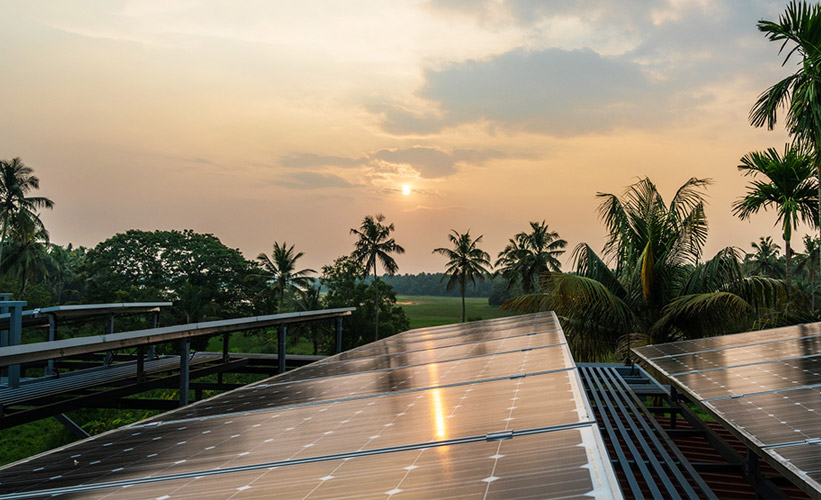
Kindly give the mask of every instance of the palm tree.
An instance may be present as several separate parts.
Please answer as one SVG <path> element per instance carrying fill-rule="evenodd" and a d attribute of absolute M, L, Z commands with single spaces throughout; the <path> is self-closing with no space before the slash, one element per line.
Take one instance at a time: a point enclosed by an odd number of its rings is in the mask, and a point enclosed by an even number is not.
<path fill-rule="evenodd" d="M 48 251 L 48 233 L 41 227 L 36 226 L 32 221 L 26 219 L 14 222 L 11 233 L 12 239 L 9 245 L 9 250 L 3 258 L 2 267 L 6 275 L 19 280 L 20 286 L 18 293 L 22 296 L 29 281 L 38 277 L 47 275 L 53 261 Z"/>
<path fill-rule="evenodd" d="M 739 257 L 733 248 L 723 249 L 710 260 L 701 263 L 702 250 L 707 234 L 703 189 L 709 181 L 692 178 L 679 188 L 670 203 L 666 204 L 654 184 L 644 177 L 627 189 L 623 196 L 600 193 L 599 214 L 610 234 L 603 252 L 615 265 L 612 269 L 589 245 L 582 243 L 575 250 L 573 256 L 575 269 L 573 273 L 546 272 L 542 280 L 542 292 L 510 299 L 503 307 L 524 312 L 554 310 L 562 319 L 562 324 L 579 359 L 599 359 L 611 354 L 620 342 L 637 336 L 656 343 L 740 330 L 751 326 L 754 319 L 765 316 L 783 302 L 783 284 L 778 280 L 762 277 L 744 277 Z"/>
<path fill-rule="evenodd" d="M 453 248 L 437 248 L 432 251 L 445 256 L 449 259 L 442 279 L 449 277 L 446 287 L 448 291 L 458 284 L 460 288 L 462 303 L 462 323 L 466 320 L 465 296 L 467 283 L 469 282 L 475 285 L 477 280 L 482 283 L 485 276 L 489 275 L 491 266 L 489 254 L 478 248 L 477 244 L 482 240 L 482 234 L 475 239 L 471 238 L 469 230 L 463 234 L 459 234 L 456 230 L 452 230 L 449 239 L 452 244 Z"/>
<path fill-rule="evenodd" d="M 821 239 L 817 238 L 811 238 L 810 235 L 805 235 L 803 239 L 804 245 L 804 254 L 800 255 L 796 267 L 797 271 L 807 270 L 809 275 L 810 281 L 811 309 L 815 312 L 815 283 L 816 271 L 821 263 Z"/>
<path fill-rule="evenodd" d="M 748 193 L 733 204 L 733 213 L 743 221 L 762 210 L 775 209 L 777 213 L 777 222 L 781 223 L 785 245 L 785 270 L 788 306 L 790 304 L 792 280 L 791 260 L 792 258 L 791 237 L 793 229 L 797 228 L 799 221 L 811 224 L 818 219 L 817 206 L 815 202 L 815 194 L 818 188 L 818 182 L 813 176 L 814 171 L 811 157 L 807 155 L 798 147 L 787 145 L 782 156 L 772 147 L 763 152 L 751 152 L 743 157 L 738 168 L 744 175 L 755 177 L 762 175 L 766 180 L 753 180 L 748 186 Z"/>
<path fill-rule="evenodd" d="M 779 260 L 780 246 L 776 244 L 770 236 L 765 237 L 760 237 L 759 243 L 751 242 L 754 252 L 750 254 L 746 254 L 744 261 L 749 267 L 750 274 L 774 277 L 780 277 L 782 273 L 780 267 Z"/>
<path fill-rule="evenodd" d="M 303 252 L 296 253 L 292 244 L 289 248 L 286 241 L 281 244 L 275 241 L 271 257 L 264 253 L 260 253 L 257 258 L 263 269 L 269 276 L 269 281 L 271 288 L 278 296 L 278 312 L 283 312 L 285 295 L 287 291 L 292 290 L 301 295 L 312 282 L 308 274 L 317 272 L 311 269 L 296 270 L 296 261 L 303 256 Z"/>
<path fill-rule="evenodd" d="M 39 178 L 33 175 L 33 169 L 27 166 L 17 157 L 9 161 L 5 160 L 0 161 L 0 262 L 3 262 L 3 252 L 7 237 L 15 225 L 19 225 L 18 232 L 25 232 L 27 226 L 33 226 L 33 232 L 46 231 L 37 211 L 41 209 L 53 209 L 53 202 L 46 197 L 26 196 L 33 190 L 39 189 Z"/>
<path fill-rule="evenodd" d="M 779 110 L 784 109 L 787 129 L 797 142 L 807 146 L 814 154 L 814 162 L 817 178 L 821 180 L 821 103 L 821 42 L 821 6 L 817 4 L 812 5 L 794 0 L 788 4 L 784 13 L 779 16 L 778 22 L 764 20 L 758 21 L 757 28 L 771 41 L 781 43 L 779 53 L 783 53 L 788 47 L 782 66 L 786 65 L 794 54 L 801 58 L 801 64 L 796 72 L 778 82 L 762 93 L 750 111 L 749 118 L 752 125 L 756 127 L 766 126 L 770 131 L 775 127 Z M 818 208 L 816 217 L 821 214 L 821 181 L 817 185 Z M 821 220 L 815 218 L 816 226 L 821 232 Z"/>
<path fill-rule="evenodd" d="M 500 273 L 508 282 L 508 289 L 520 279 L 524 293 L 532 293 L 542 273 L 549 271 L 559 271 L 561 266 L 558 257 L 564 253 L 567 242 L 559 237 L 557 232 L 549 230 L 545 220 L 540 223 L 530 221 L 531 233 L 520 232 L 511 239 L 503 251 L 499 253 L 496 267 L 501 266 Z"/>
<path fill-rule="evenodd" d="M 367 215 L 364 219 L 359 229 L 351 228 L 350 233 L 358 237 L 354 245 L 354 250 L 351 255 L 354 260 L 364 267 L 365 277 L 373 269 L 375 297 L 375 335 L 374 340 L 378 340 L 379 320 L 379 301 L 377 263 L 381 263 L 386 273 L 392 277 L 398 270 L 398 266 L 390 253 L 401 254 L 405 252 L 404 248 L 396 243 L 395 239 L 390 237 L 395 228 L 393 223 L 387 225 L 383 224 L 385 217 L 381 213 L 374 216 Z"/>

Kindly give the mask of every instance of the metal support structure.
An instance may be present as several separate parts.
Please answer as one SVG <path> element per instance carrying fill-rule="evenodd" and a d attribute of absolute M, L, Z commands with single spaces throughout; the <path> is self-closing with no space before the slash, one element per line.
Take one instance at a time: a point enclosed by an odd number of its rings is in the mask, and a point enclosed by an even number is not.
<path fill-rule="evenodd" d="M 88 433 L 72 420 L 64 414 L 58 414 L 53 417 L 72 433 L 76 438 L 80 439 L 84 439 L 90 437 Z"/>
<path fill-rule="evenodd" d="M 48 329 L 48 341 L 55 341 L 57 338 L 57 324 L 56 319 L 53 314 L 48 314 L 48 321 L 49 322 Z M 53 359 L 48 360 L 45 375 L 50 376 L 55 375 L 55 360 Z"/>
<path fill-rule="evenodd" d="M 180 353 L 180 374 L 179 378 L 180 386 L 180 392 L 179 405 L 184 406 L 188 404 L 189 394 L 189 362 L 190 338 L 185 338 L 180 341 L 181 352 Z"/>
<path fill-rule="evenodd" d="M 107 317 L 107 323 L 106 334 L 114 334 L 114 317 L 113 313 L 109 313 Z M 111 364 L 114 358 L 114 350 L 108 351 L 104 360 L 104 365 L 108 366 Z"/>
<path fill-rule="evenodd" d="M 4 293 L 0 293 L 0 313 L 8 313 L 9 306 L 4 304 L 4 303 L 11 300 L 12 294 Z M 9 346 L 9 330 L 0 330 L 0 347 L 5 347 Z M 7 376 L 8 367 L 0 367 L 0 378 Z"/>
<path fill-rule="evenodd" d="M 336 317 L 336 332 L 335 353 L 338 354 L 342 352 L 342 317 Z"/>
<path fill-rule="evenodd" d="M 9 346 L 16 346 L 22 344 L 22 307 L 28 303 L 25 301 L 8 301 L 4 303 L 8 308 L 8 313 L 10 314 L 9 331 Z M 8 367 L 8 388 L 18 388 L 20 384 L 21 365 L 13 365 Z"/>
<path fill-rule="evenodd" d="M 283 373 L 286 368 L 286 325 L 280 324 L 278 328 L 278 369 L 279 373 Z"/>
<path fill-rule="evenodd" d="M 159 311 L 155 311 L 152 316 L 152 328 L 155 329 L 159 327 Z M 148 359 L 152 360 L 157 358 L 154 345 L 150 345 L 148 352 Z"/>
<path fill-rule="evenodd" d="M 138 382 L 145 380 L 145 368 L 144 370 L 145 362 L 145 346 L 139 346 L 137 349 L 137 367 L 136 378 Z"/>
<path fill-rule="evenodd" d="M 229 362 L 230 358 L 229 351 L 229 338 L 230 334 L 229 333 L 225 333 L 224 335 L 223 333 L 223 349 L 222 353 L 223 357 L 223 362 Z"/>

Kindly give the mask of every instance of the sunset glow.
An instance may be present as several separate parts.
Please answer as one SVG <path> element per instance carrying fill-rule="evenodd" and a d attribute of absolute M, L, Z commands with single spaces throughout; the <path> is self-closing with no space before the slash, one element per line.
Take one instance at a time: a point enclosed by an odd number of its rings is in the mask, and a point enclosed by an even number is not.
<path fill-rule="evenodd" d="M 597 192 L 619 193 L 639 176 L 651 176 L 667 200 L 688 177 L 711 177 L 707 215 L 711 226 L 705 256 L 729 245 L 745 246 L 763 235 L 781 236 L 770 217 L 763 214 L 743 223 L 731 214 L 730 204 L 743 193 L 746 181 L 735 168 L 748 151 L 782 147 L 787 139 L 780 122 L 776 131 L 751 128 L 746 118 L 760 92 L 795 69 L 782 66 L 777 47 L 756 31 L 757 20 L 778 18 L 785 1 L 711 2 L 652 1 L 629 4 L 607 0 L 584 2 L 449 1 L 251 2 L 122 0 L 102 2 L 5 2 L 0 9 L 0 56 L 5 76 L 0 83 L 0 150 L 3 158 L 21 157 L 40 177 L 41 194 L 55 200 L 55 210 L 42 214 L 54 243 L 91 246 L 126 229 L 189 229 L 213 234 L 249 258 L 269 249 L 274 240 L 293 242 L 305 253 L 304 264 L 316 270 L 352 250 L 350 231 L 366 214 L 383 213 L 396 227 L 395 238 L 407 251 L 397 259 L 400 273 L 439 272 L 443 261 L 430 250 L 444 244 L 451 228 L 472 228 L 493 258 L 529 221 L 546 220 L 573 248 L 582 241 L 600 250 L 606 233 L 596 215 Z"/>

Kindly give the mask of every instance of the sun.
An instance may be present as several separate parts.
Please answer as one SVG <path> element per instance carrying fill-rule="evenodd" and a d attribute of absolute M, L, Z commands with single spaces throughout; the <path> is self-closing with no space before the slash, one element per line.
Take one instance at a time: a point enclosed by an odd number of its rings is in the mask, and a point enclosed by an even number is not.
<path fill-rule="evenodd" d="M 406 196 L 408 196 L 411 192 L 411 187 L 408 185 L 403 185 L 402 188 L 402 194 Z"/>

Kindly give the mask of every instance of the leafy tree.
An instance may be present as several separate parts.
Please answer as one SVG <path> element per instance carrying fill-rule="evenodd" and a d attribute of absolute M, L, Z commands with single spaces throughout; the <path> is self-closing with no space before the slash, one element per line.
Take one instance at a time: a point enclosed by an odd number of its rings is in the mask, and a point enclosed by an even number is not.
<path fill-rule="evenodd" d="M 817 238 L 813 238 L 806 234 L 803 239 L 804 245 L 804 253 L 798 256 L 796 268 L 799 272 L 805 270 L 809 273 L 811 304 L 812 311 L 815 311 L 816 305 L 815 296 L 816 288 L 815 284 L 816 272 L 821 264 L 821 239 Z"/>
<path fill-rule="evenodd" d="M 733 213 L 744 221 L 761 210 L 775 209 L 777 216 L 777 222 L 781 223 L 785 247 L 785 270 L 788 308 L 791 301 L 792 275 L 791 264 L 792 255 L 791 238 L 793 229 L 797 228 L 799 222 L 812 223 L 818 219 L 817 208 L 814 197 L 818 189 L 818 182 L 813 177 L 813 167 L 811 158 L 796 147 L 787 146 L 782 156 L 773 147 L 763 152 L 752 152 L 742 157 L 739 168 L 744 174 L 757 178 L 748 185 L 747 194 L 733 204 Z"/>
<path fill-rule="evenodd" d="M 469 229 L 464 235 L 452 229 L 449 238 L 453 248 L 437 248 L 432 251 L 448 258 L 447 266 L 443 278 L 448 277 L 447 289 L 452 289 L 458 284 L 462 300 L 462 322 L 466 321 L 465 292 L 468 281 L 475 285 L 477 280 L 481 282 L 491 271 L 490 255 L 476 246 L 482 239 L 482 235 L 472 240 Z"/>
<path fill-rule="evenodd" d="M 33 175 L 33 169 L 27 166 L 17 157 L 9 161 L 5 160 L 0 161 L 0 261 L 1 263 L 7 236 L 12 232 L 41 234 L 47 234 L 37 211 L 43 209 L 52 209 L 54 204 L 49 198 L 37 196 L 27 196 L 31 191 L 39 189 L 39 178 Z"/>
<path fill-rule="evenodd" d="M 655 343 L 742 330 L 751 326 L 755 320 L 766 316 L 783 304 L 784 288 L 782 281 L 761 277 L 744 277 L 740 260 L 732 248 L 723 249 L 711 259 L 702 263 L 700 259 L 707 231 L 702 190 L 709 181 L 693 178 L 680 187 L 670 203 L 666 204 L 654 184 L 646 177 L 628 188 L 622 197 L 600 193 L 601 203 L 599 213 L 609 233 L 604 252 L 616 265 L 613 270 L 584 242 L 574 250 L 575 273 L 547 272 L 542 281 L 542 292 L 511 299 L 503 307 L 524 312 L 555 310 L 560 317 L 578 359 L 600 359 L 613 352 L 620 340 L 640 337 Z"/>
<path fill-rule="evenodd" d="M 302 257 L 304 252 L 294 252 L 294 245 L 288 246 L 286 241 L 281 244 L 275 241 L 271 258 L 266 253 L 260 253 L 257 258 L 267 276 L 271 290 L 278 296 L 278 312 L 283 312 L 285 296 L 287 291 L 292 291 L 299 295 L 304 295 L 306 289 L 312 283 L 312 279 L 306 275 L 317 272 L 312 269 L 295 270 L 297 260 Z"/>
<path fill-rule="evenodd" d="M 258 273 L 255 264 L 244 259 L 239 251 L 225 246 L 213 235 L 196 233 L 190 230 L 152 231 L 130 230 L 107 239 L 88 251 L 83 269 L 86 278 L 87 300 L 91 302 L 109 302 L 113 300 L 168 300 L 176 302 L 171 312 L 175 322 L 181 322 L 192 313 L 185 310 L 180 304 L 187 301 L 192 290 L 197 290 L 199 302 L 215 304 L 214 316 L 225 317 L 251 315 L 250 300 L 262 285 L 248 279 Z"/>
<path fill-rule="evenodd" d="M 396 304 L 396 296 L 391 286 L 381 280 L 372 280 L 369 284 L 362 278 L 367 274 L 363 271 L 364 266 L 348 255 L 336 259 L 333 264 L 322 267 L 321 283 L 326 290 L 325 303 L 328 308 L 347 307 L 356 307 L 356 311 L 343 320 L 343 349 L 351 349 L 369 341 L 365 336 L 367 332 L 375 330 L 375 322 L 378 318 L 380 331 L 389 336 L 409 329 L 409 321 L 402 308 Z M 378 316 L 371 313 L 377 305 L 380 311 Z M 375 297 L 379 297 L 379 303 L 375 302 Z M 378 286 L 378 293 L 373 289 Z"/>
<path fill-rule="evenodd" d="M 381 263 L 387 275 L 394 275 L 399 269 L 391 254 L 403 254 L 405 250 L 390 235 L 395 229 L 394 224 L 383 224 L 385 217 L 381 213 L 374 216 L 366 216 L 359 229 L 351 228 L 350 233 L 358 237 L 351 257 L 363 266 L 366 277 L 372 268 L 374 281 L 378 281 L 377 262 Z M 374 304 L 376 319 L 374 324 L 375 332 L 374 340 L 379 339 L 379 314 L 380 310 L 379 303 L 379 286 L 374 286 L 375 299 Z"/>
<path fill-rule="evenodd" d="M 308 339 L 312 342 L 314 355 L 319 354 L 320 350 L 327 353 L 330 349 L 327 348 L 329 333 L 330 331 L 325 322 L 315 321 L 305 323 L 298 323 L 295 327 L 296 332 L 307 332 Z M 303 311 L 320 310 L 325 308 L 320 287 L 318 286 L 309 286 L 301 295 L 297 303 L 298 310 Z"/>
<path fill-rule="evenodd" d="M 821 103 L 821 29 L 821 5 L 793 0 L 788 4 L 784 13 L 780 15 L 777 22 L 765 20 L 758 21 L 757 27 L 770 41 L 780 43 L 779 55 L 788 49 L 782 63 L 784 67 L 795 54 L 801 61 L 797 71 L 776 83 L 761 94 L 751 109 L 749 117 L 750 123 L 756 127 L 766 126 L 770 131 L 774 128 L 780 110 L 784 110 L 787 129 L 796 141 L 810 148 L 814 154 L 813 159 L 817 178 L 821 180 Z M 817 218 L 821 212 L 821 181 L 817 185 L 818 207 L 815 220 L 817 228 L 821 231 L 821 221 Z"/>
<path fill-rule="evenodd" d="M 54 297 L 54 302 L 58 304 L 76 304 L 81 301 L 85 293 L 85 286 L 80 271 L 85 260 L 86 249 L 81 246 L 75 249 L 70 242 L 65 248 L 52 243 L 47 250 L 50 256 L 50 268 L 48 274 L 48 284 Z"/>
<path fill-rule="evenodd" d="M 781 268 L 779 261 L 780 246 L 776 244 L 770 236 L 765 237 L 760 237 L 759 243 L 751 242 L 754 252 L 745 256 L 745 262 L 749 268 L 750 274 L 774 277 L 781 277 Z"/>
<path fill-rule="evenodd" d="M 562 255 L 567 244 L 556 231 L 550 231 L 545 221 L 539 222 L 530 221 L 530 232 L 521 232 L 515 235 L 499 255 L 495 265 L 501 268 L 499 272 L 507 281 L 510 288 L 515 282 L 520 282 L 525 293 L 532 293 L 537 285 L 540 275 L 547 271 L 559 271 L 561 267 L 558 257 Z"/>

